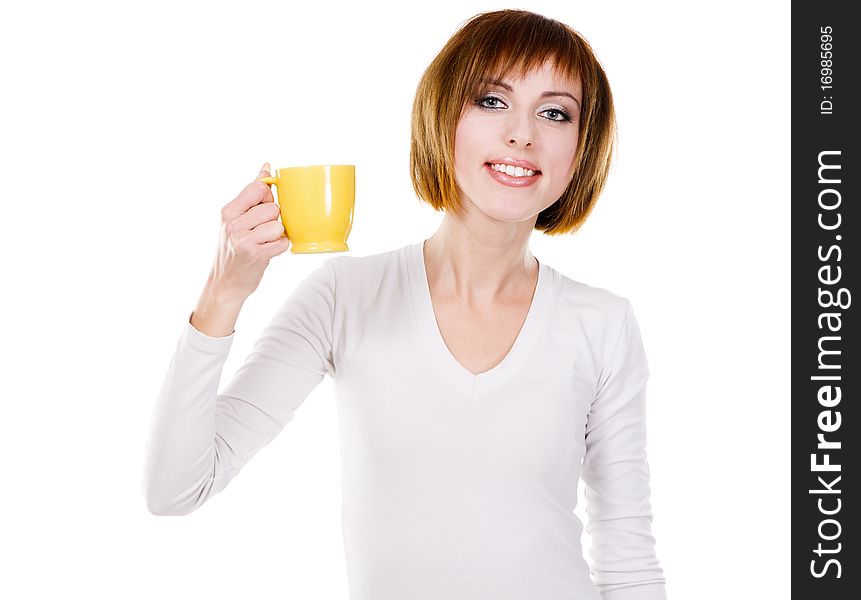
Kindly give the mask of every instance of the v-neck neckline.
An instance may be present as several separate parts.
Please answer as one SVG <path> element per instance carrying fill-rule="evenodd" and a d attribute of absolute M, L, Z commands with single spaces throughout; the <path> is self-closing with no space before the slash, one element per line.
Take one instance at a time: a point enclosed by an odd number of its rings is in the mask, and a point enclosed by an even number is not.
<path fill-rule="evenodd" d="M 549 320 L 554 296 L 552 292 L 552 274 L 549 267 L 536 258 L 539 265 L 538 278 L 527 315 L 515 340 L 507 355 L 493 368 L 478 374 L 472 373 L 455 358 L 446 344 L 439 328 L 433 306 L 424 257 L 424 240 L 408 246 L 408 278 L 411 289 L 415 316 L 421 340 L 435 367 L 443 373 L 459 392 L 467 397 L 475 399 L 486 396 L 506 383 L 525 365 Z"/>

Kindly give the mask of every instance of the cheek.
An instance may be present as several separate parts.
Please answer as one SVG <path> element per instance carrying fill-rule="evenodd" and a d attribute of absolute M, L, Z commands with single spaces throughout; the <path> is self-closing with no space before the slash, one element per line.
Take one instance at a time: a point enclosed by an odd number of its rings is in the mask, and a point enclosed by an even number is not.
<path fill-rule="evenodd" d="M 555 160 L 558 164 L 564 165 L 566 169 L 571 166 L 575 158 L 577 150 L 577 145 L 569 142 L 563 145 L 557 146 L 557 151 L 554 156 Z"/>
<path fill-rule="evenodd" d="M 573 175 L 576 169 L 575 161 L 578 147 L 578 142 L 579 138 L 575 134 L 573 143 L 569 137 L 564 146 L 564 151 L 560 152 L 560 157 L 559 168 L 561 172 L 566 174 L 566 179 L 570 179 Z"/>
<path fill-rule="evenodd" d="M 455 160 L 463 162 L 479 160 L 481 152 L 487 149 L 487 145 L 483 137 L 487 135 L 486 129 L 478 126 L 475 121 L 465 117 L 459 123 L 455 131 Z"/>
<path fill-rule="evenodd" d="M 574 129 L 573 133 L 566 137 L 564 144 L 566 150 L 565 154 L 570 158 L 568 159 L 573 160 L 577 150 L 580 137 L 578 129 L 579 125 L 575 123 L 570 126 Z"/>
<path fill-rule="evenodd" d="M 458 124 L 455 130 L 455 148 L 456 150 L 463 146 L 466 142 L 470 134 L 470 129 L 465 119 L 461 119 Z"/>

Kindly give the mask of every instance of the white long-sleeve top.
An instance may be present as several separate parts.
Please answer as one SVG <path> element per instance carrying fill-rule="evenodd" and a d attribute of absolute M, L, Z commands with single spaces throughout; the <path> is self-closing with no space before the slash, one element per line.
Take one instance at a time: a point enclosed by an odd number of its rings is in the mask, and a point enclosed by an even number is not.
<path fill-rule="evenodd" d="M 143 486 L 150 511 L 158 515 L 188 515 L 225 487 L 248 461 L 283 429 L 308 395 L 326 374 L 334 378 L 339 422 L 342 475 L 342 521 L 351 600 L 665 600 L 664 576 L 654 549 L 646 443 L 645 403 L 648 366 L 637 321 L 627 298 L 570 279 L 540 261 L 538 281 L 528 315 L 509 354 L 494 369 L 475 375 L 451 355 L 436 324 L 423 258 L 423 241 L 391 251 L 365 257 L 331 256 L 298 285 L 276 313 L 233 378 L 219 394 L 220 377 L 234 336 L 209 338 L 186 321 L 156 404 L 147 451 Z M 585 481 L 592 575 L 581 545 L 582 524 L 574 512 L 580 476 Z"/>

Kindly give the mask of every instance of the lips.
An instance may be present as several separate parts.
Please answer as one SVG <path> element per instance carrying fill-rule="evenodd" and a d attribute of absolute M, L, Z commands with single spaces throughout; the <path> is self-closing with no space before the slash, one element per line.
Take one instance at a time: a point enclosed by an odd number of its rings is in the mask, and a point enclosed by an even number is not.
<path fill-rule="evenodd" d="M 540 171 L 536 171 L 534 175 L 520 177 L 507 175 L 506 173 L 496 171 L 492 168 L 491 163 L 486 163 L 484 168 L 491 177 L 501 184 L 511 187 L 526 187 L 535 183 L 541 176 Z"/>
<path fill-rule="evenodd" d="M 529 161 L 510 157 L 502 157 L 500 158 L 492 159 L 486 164 L 504 164 L 532 170 L 536 172 L 540 172 L 540 169 L 533 163 Z"/>

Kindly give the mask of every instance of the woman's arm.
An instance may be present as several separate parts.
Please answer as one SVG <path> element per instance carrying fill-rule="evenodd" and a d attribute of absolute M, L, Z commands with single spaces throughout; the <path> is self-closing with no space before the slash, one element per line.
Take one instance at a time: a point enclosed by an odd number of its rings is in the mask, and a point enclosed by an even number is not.
<path fill-rule="evenodd" d="M 143 486 L 148 508 L 156 515 L 183 515 L 191 513 L 224 488 L 254 454 L 270 442 L 292 418 L 296 410 L 327 373 L 334 375 L 332 347 L 336 279 L 333 259 L 329 259 L 302 281 L 280 308 L 255 344 L 251 353 L 221 394 L 217 390 L 233 336 L 209 337 L 187 322 L 160 391 L 152 420 L 146 453 Z"/>
<path fill-rule="evenodd" d="M 665 580 L 654 548 L 655 540 L 651 533 L 651 520 L 649 470 L 646 453 L 646 386 L 649 370 L 638 324 L 629 301 L 623 298 L 616 327 L 610 339 L 609 356 L 599 378 L 598 392 L 591 407 L 586 428 L 586 447 L 582 475 L 585 485 L 588 521 L 587 530 L 592 537 L 591 556 L 595 583 L 604 600 L 665 600 Z"/>

